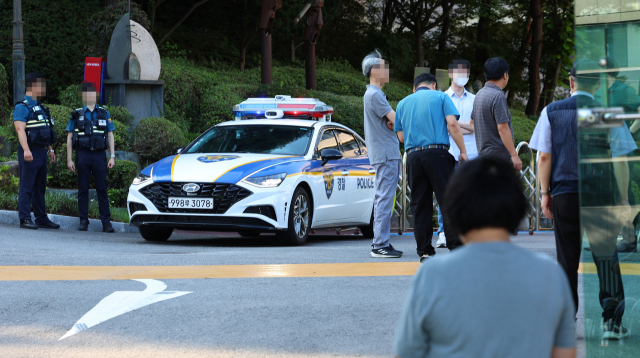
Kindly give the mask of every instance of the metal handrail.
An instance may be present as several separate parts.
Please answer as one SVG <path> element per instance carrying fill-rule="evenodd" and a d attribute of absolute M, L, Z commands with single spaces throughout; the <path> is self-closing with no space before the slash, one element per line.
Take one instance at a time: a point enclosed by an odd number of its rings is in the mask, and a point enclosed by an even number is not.
<path fill-rule="evenodd" d="M 529 155 L 529 166 L 520 170 L 520 179 L 525 181 L 529 189 L 529 193 L 526 192 L 527 188 L 525 188 L 525 193 L 530 203 L 530 208 L 528 217 L 529 221 L 529 231 L 532 235 L 534 230 L 541 230 L 540 221 L 540 186 L 536 164 L 539 158 L 539 151 L 534 161 L 533 152 L 528 143 L 524 141 L 518 144 L 516 148 L 518 155 L 525 153 Z M 399 221 L 399 227 L 400 233 L 411 228 L 408 222 L 408 204 L 410 200 L 410 188 L 408 187 L 407 172 L 407 153 L 405 152 L 402 159 L 402 169 L 399 178 L 399 184 L 396 193 L 396 207 L 400 207 L 397 214 Z"/>

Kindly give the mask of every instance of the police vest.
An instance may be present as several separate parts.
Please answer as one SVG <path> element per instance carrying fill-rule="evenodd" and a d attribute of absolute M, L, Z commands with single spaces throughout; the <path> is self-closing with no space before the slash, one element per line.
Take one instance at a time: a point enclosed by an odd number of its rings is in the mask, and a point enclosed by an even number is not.
<path fill-rule="evenodd" d="M 53 129 L 54 122 L 50 115 L 50 113 L 48 109 L 40 104 L 32 105 L 26 100 L 16 103 L 16 105 L 20 104 L 26 106 L 29 110 L 30 116 L 26 124 L 27 141 L 29 145 L 44 147 L 47 147 L 53 144 L 56 140 L 56 135 Z"/>
<path fill-rule="evenodd" d="M 73 149 L 78 150 L 103 151 L 108 148 L 107 141 L 107 114 L 106 110 L 96 105 L 95 110 L 97 113 L 97 117 L 94 121 L 85 118 L 85 112 L 83 108 L 78 109 L 73 112 L 72 117 L 75 118 L 75 126 L 73 136 Z"/>

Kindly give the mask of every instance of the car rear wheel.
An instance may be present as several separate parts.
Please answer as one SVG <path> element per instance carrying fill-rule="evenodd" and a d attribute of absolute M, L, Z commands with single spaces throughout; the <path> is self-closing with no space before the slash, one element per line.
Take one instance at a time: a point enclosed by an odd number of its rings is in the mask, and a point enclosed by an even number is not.
<path fill-rule="evenodd" d="M 238 234 L 243 237 L 256 237 L 260 236 L 261 232 L 256 230 L 245 230 L 241 231 L 238 231 Z"/>
<path fill-rule="evenodd" d="M 159 242 L 163 242 L 168 240 L 172 234 L 174 229 L 170 227 L 151 227 L 143 225 L 139 227 L 140 233 L 143 238 L 147 241 Z"/>
<path fill-rule="evenodd" d="M 374 232 L 373 228 L 374 218 L 373 209 L 372 212 L 372 216 L 371 214 L 370 224 L 366 226 L 362 227 L 360 227 L 360 229 L 364 238 L 373 238 L 374 236 Z"/>
<path fill-rule="evenodd" d="M 286 232 L 281 232 L 277 233 L 277 237 L 283 244 L 295 246 L 304 244 L 307 240 L 311 222 L 311 210 L 309 197 L 307 191 L 300 186 L 294 193 L 288 216 L 288 228 Z"/>

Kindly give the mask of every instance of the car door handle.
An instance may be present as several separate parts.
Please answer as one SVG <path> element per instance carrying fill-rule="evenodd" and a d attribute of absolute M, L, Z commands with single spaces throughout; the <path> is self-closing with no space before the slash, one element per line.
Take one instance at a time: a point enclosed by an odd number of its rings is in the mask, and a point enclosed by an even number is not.
<path fill-rule="evenodd" d="M 349 175 L 349 171 L 347 170 L 343 170 L 342 173 L 343 176 L 347 176 Z"/>
<path fill-rule="evenodd" d="M 369 172 L 371 174 L 375 174 L 376 172 L 376 170 L 374 169 L 370 169 Z"/>

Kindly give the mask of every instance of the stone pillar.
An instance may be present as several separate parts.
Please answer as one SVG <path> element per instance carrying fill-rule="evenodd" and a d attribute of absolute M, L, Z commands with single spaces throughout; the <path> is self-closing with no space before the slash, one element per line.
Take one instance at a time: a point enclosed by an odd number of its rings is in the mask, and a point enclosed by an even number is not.
<path fill-rule="evenodd" d="M 12 55 L 13 65 L 13 104 L 23 100 L 25 93 L 25 59 L 24 46 L 23 25 L 21 9 L 21 0 L 13 0 L 13 51 Z"/>

